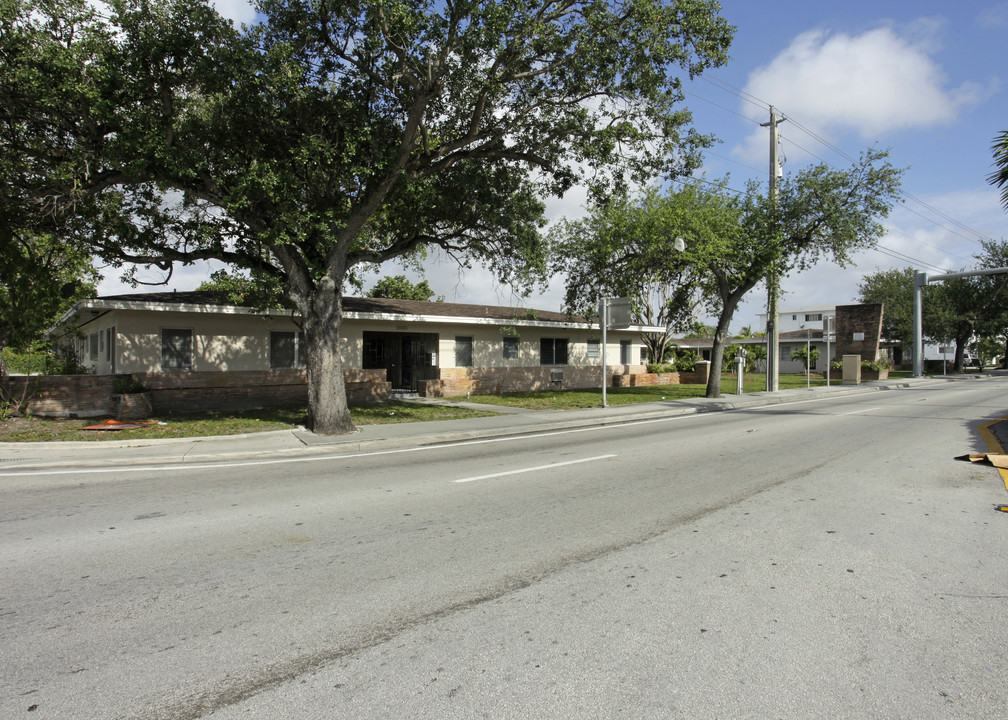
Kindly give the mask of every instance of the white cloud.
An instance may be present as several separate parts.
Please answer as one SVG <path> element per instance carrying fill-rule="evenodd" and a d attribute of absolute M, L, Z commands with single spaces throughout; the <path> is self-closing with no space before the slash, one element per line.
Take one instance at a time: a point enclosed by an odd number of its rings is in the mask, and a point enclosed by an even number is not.
<path fill-rule="evenodd" d="M 233 20 L 236 24 L 245 23 L 250 25 L 256 20 L 256 13 L 249 0 L 213 0 L 213 5 L 220 14 Z"/>
<path fill-rule="evenodd" d="M 949 89 L 944 71 L 930 56 L 938 47 L 937 38 L 941 23 L 925 18 L 906 28 L 902 36 L 890 27 L 880 27 L 855 36 L 818 29 L 803 33 L 767 65 L 752 71 L 745 89 L 750 95 L 771 100 L 781 112 L 792 114 L 804 124 L 821 132 L 852 130 L 873 141 L 882 133 L 914 127 L 925 127 L 951 123 L 966 108 L 984 101 L 997 89 L 996 79 L 986 83 L 966 82 Z M 735 150 L 741 157 L 765 157 L 766 130 L 755 131 L 748 142 Z M 745 112 L 754 118 L 752 106 L 746 103 Z"/>

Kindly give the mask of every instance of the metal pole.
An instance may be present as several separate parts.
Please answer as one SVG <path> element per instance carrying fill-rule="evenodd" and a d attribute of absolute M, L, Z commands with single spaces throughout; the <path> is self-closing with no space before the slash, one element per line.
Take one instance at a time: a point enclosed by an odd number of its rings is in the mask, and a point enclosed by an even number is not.
<path fill-rule="evenodd" d="M 807 389 L 810 389 L 811 361 L 810 346 L 810 337 L 811 331 L 807 329 L 807 342 L 806 365 L 807 385 Z"/>
<path fill-rule="evenodd" d="M 924 376 L 923 366 L 922 307 L 922 295 L 923 287 L 929 283 L 959 278 L 991 275 L 1008 273 L 1008 267 L 1001 267 L 997 268 L 989 268 L 930 276 L 925 272 L 916 272 L 914 278 L 913 310 L 914 314 L 914 347 L 913 376 L 918 377 Z"/>
<path fill-rule="evenodd" d="M 833 317 L 827 316 L 824 324 L 825 328 L 826 342 L 826 384 L 830 388 L 831 368 L 830 334 Z"/>
<path fill-rule="evenodd" d="M 927 272 L 917 271 L 914 277 L 913 304 L 914 337 L 913 358 L 913 377 L 923 377 L 923 349 L 922 326 L 922 296 L 923 288 L 928 282 L 928 276 Z"/>
<path fill-rule="evenodd" d="M 602 408 L 607 407 L 607 381 L 608 383 L 607 370 L 606 350 L 607 340 L 608 310 L 608 298 L 602 297 L 600 301 L 600 318 L 602 333 L 602 346 L 601 350 L 602 372 Z"/>

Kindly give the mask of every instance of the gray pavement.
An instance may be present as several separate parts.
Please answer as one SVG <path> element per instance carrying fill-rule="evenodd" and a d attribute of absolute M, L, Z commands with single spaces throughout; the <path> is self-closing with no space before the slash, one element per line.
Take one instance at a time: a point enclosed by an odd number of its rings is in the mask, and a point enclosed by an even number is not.
<path fill-rule="evenodd" d="M 420 399 L 416 401 L 493 410 L 501 414 L 488 417 L 442 421 L 362 426 L 358 432 L 342 436 L 323 436 L 301 429 L 238 435 L 169 439 L 119 439 L 102 441 L 14 443 L 0 443 L 0 474 L 68 467 L 113 467 L 185 463 L 206 463 L 233 460 L 320 454 L 368 452 L 407 447 L 562 430 L 659 418 L 813 400 L 818 398 L 901 389 L 927 384 L 978 379 L 987 375 L 964 375 L 945 377 L 914 378 L 815 388 L 727 395 L 717 399 L 701 398 L 562 411 L 533 411 L 450 400 Z"/>

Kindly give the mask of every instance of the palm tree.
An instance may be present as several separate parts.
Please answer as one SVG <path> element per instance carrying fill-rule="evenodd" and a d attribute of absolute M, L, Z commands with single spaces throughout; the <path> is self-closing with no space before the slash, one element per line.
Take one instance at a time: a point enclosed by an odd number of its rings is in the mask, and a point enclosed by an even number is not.
<path fill-rule="evenodd" d="M 996 137 L 993 147 L 995 164 L 997 169 L 988 176 L 988 182 L 1002 189 L 1001 199 L 1004 207 L 1008 211 L 1008 131 L 1003 131 Z"/>

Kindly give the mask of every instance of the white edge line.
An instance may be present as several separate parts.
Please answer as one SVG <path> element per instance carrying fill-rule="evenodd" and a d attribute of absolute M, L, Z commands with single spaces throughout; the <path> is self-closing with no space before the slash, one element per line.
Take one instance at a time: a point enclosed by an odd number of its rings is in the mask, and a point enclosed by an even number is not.
<path fill-rule="evenodd" d="M 599 456 L 549 464 L 532 467 L 518 469 L 454 480 L 453 482 L 457 484 L 466 483 L 481 480 L 544 470 L 599 460 L 617 457 L 615 454 L 608 454 Z"/>
<path fill-rule="evenodd" d="M 873 408 L 861 409 L 843 413 L 839 413 L 838 416 L 846 416 L 864 413 L 873 411 L 881 409 L 880 407 L 871 407 Z"/>

